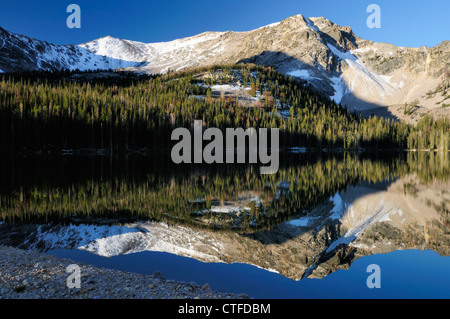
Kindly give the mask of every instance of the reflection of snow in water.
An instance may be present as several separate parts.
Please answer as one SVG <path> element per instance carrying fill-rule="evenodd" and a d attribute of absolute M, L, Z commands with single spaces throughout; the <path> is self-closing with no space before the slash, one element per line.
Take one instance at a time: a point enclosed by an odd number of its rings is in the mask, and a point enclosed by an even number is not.
<path fill-rule="evenodd" d="M 35 232 L 29 235 L 23 245 L 27 246 L 29 250 L 46 251 L 57 249 L 71 249 L 75 248 L 87 251 L 105 257 L 109 257 L 146 251 L 165 252 L 177 255 L 190 257 L 209 262 L 221 262 L 215 255 L 224 248 L 220 242 L 205 236 L 190 228 L 181 226 L 169 226 L 163 223 L 141 223 L 121 226 L 73 225 L 53 227 L 49 229 L 47 225 L 39 226 Z"/>
<path fill-rule="evenodd" d="M 382 197 L 368 195 L 358 199 L 350 203 L 346 201 L 338 194 L 337 194 L 329 199 L 334 203 L 334 207 L 331 211 L 330 219 L 340 220 L 341 224 L 347 229 L 346 233 L 341 237 L 334 241 L 328 248 L 326 252 L 330 252 L 331 251 L 341 244 L 349 244 L 357 238 L 358 236 L 372 225 L 376 223 L 390 221 L 389 215 L 393 213 L 399 214 L 401 216 L 402 212 L 399 208 L 395 208 L 385 202 Z"/>
<path fill-rule="evenodd" d="M 300 227 L 305 227 L 309 225 L 310 223 L 315 221 L 317 219 L 322 217 L 318 216 L 313 216 L 315 217 L 310 216 L 306 216 L 298 219 L 294 219 L 287 222 L 289 224 L 293 226 Z"/>
<path fill-rule="evenodd" d="M 334 208 L 329 212 L 333 214 L 329 217 L 332 219 L 336 219 L 338 220 L 341 218 L 345 211 L 346 207 L 339 193 L 337 193 L 333 196 L 335 197 L 330 197 L 330 201 L 334 203 Z"/>
<path fill-rule="evenodd" d="M 251 208 L 250 207 L 229 205 L 225 205 L 223 206 L 212 206 L 210 210 L 210 212 L 218 213 L 222 213 L 226 214 L 231 213 L 236 213 L 244 210 L 247 211 L 251 210 Z"/>

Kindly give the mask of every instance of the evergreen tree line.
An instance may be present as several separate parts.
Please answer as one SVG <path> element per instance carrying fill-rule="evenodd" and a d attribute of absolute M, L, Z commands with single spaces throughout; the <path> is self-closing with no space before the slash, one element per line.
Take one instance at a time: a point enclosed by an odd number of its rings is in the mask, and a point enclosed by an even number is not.
<path fill-rule="evenodd" d="M 119 152 L 147 148 L 153 150 L 170 148 L 173 144 L 170 139 L 171 133 L 175 127 L 192 128 L 194 120 L 203 120 L 205 127 L 280 128 L 281 147 L 304 146 L 314 148 L 336 148 L 353 149 L 364 148 L 373 150 L 388 149 L 450 149 L 450 124 L 447 118 L 434 119 L 425 115 L 416 126 L 378 117 L 364 118 L 331 101 L 306 84 L 285 76 L 268 67 L 252 65 L 227 65 L 196 69 L 156 76 L 139 76 L 124 72 L 112 72 L 110 77 L 95 77 L 95 73 L 53 72 L 33 72 L 2 75 L 0 83 L 0 150 L 33 150 L 97 148 Z M 231 76 L 239 75 L 243 85 L 249 88 L 250 94 L 260 98 L 254 107 L 244 107 L 238 98 L 213 97 L 207 85 L 220 84 L 224 80 L 213 78 L 199 80 L 198 75 L 206 72 L 214 74 L 218 69 Z"/>

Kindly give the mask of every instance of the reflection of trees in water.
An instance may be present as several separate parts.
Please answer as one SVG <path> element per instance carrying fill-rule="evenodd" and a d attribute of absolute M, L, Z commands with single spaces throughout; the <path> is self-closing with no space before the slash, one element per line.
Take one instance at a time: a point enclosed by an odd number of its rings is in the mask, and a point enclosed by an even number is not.
<path fill-rule="evenodd" d="M 259 170 L 250 166 L 242 167 L 237 166 L 197 167 L 174 168 L 165 166 L 163 161 L 143 157 L 138 160 L 114 161 L 108 159 L 62 159 L 55 162 L 38 160 L 34 163 L 11 160 L 4 165 L 1 174 L 2 179 L 0 200 L 1 216 L 4 221 L 25 222 L 72 221 L 80 217 L 85 222 L 99 222 L 96 218 L 113 223 L 138 219 L 202 225 L 213 227 L 246 229 L 250 227 L 260 229 L 268 228 L 294 215 L 302 214 L 305 210 L 350 185 L 362 182 L 378 182 L 392 179 L 414 172 L 424 184 L 436 179 L 447 179 L 449 174 L 448 154 L 411 152 L 407 154 L 398 154 L 388 159 L 377 159 L 363 158 L 352 153 L 346 153 L 334 156 L 311 158 L 300 157 L 281 167 L 277 175 L 260 175 Z M 223 205 L 227 203 L 242 204 L 248 208 L 230 213 L 219 213 L 211 211 L 211 205 Z M 257 202 L 249 200 L 240 203 L 245 196 L 258 198 Z"/>

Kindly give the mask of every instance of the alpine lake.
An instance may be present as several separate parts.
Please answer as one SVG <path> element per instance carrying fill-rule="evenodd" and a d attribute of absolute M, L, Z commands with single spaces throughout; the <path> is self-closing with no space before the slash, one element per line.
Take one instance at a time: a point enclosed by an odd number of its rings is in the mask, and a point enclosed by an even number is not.
<path fill-rule="evenodd" d="M 382 152 L 374 153 L 309 151 L 301 149 L 295 152 L 281 154 L 279 171 L 272 175 L 261 175 L 258 166 L 244 164 L 174 165 L 166 155 L 132 154 L 121 156 L 83 154 L 69 152 L 62 155 L 15 155 L 0 157 L 0 244 L 36 251 L 102 267 L 147 274 L 159 271 L 168 279 L 210 285 L 213 290 L 247 294 L 252 298 L 320 298 L 450 298 L 450 284 L 450 169 L 448 152 Z M 372 273 L 373 265 L 377 265 L 378 273 Z"/>

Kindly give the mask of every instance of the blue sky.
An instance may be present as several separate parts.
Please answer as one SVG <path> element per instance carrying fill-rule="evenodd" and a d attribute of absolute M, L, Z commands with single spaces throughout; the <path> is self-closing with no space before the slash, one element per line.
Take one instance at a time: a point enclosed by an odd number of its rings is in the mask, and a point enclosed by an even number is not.
<path fill-rule="evenodd" d="M 450 11 L 450 1 L 446 0 L 333 0 L 273 0 L 269 1 L 239 0 L 216 1 L 212 0 L 159 0 L 110 0 L 106 1 L 78 0 L 61 0 L 19 1 L 1 0 L 0 5 L 0 26 L 12 32 L 26 35 L 57 44 L 79 44 L 108 35 L 131 40 L 146 42 L 160 42 L 193 35 L 206 31 L 245 31 L 269 24 L 300 13 L 307 17 L 323 16 L 340 25 L 349 25 L 357 35 L 368 40 L 391 43 L 401 46 L 419 47 L 423 45 L 434 46 L 445 40 L 450 40 L 450 20 L 448 16 Z M 69 15 L 66 11 L 67 6 L 73 3 L 81 6 L 81 29 L 68 29 L 65 21 Z M 381 29 L 369 29 L 366 24 L 367 17 L 371 14 L 366 12 L 366 7 L 373 2 L 381 7 Z"/>

